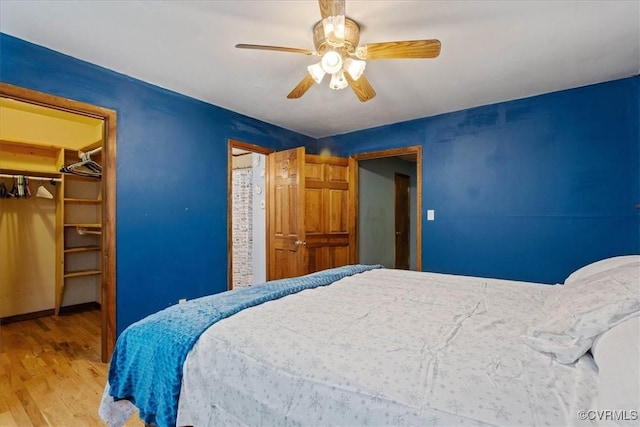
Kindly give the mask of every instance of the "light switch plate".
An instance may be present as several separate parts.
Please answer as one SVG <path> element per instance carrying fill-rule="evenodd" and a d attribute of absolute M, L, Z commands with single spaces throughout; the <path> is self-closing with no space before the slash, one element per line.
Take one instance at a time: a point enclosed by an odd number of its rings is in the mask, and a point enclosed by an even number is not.
<path fill-rule="evenodd" d="M 427 210 L 427 220 L 429 221 L 433 221 L 435 218 L 435 211 L 433 210 Z"/>

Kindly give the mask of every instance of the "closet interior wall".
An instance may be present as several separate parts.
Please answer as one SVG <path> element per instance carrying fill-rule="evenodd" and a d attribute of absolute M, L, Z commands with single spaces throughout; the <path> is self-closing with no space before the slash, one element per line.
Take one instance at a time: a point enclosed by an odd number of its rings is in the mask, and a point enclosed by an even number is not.
<path fill-rule="evenodd" d="M 55 295 L 56 261 L 55 241 L 56 233 L 56 200 L 32 197 L 28 199 L 0 199 L 0 318 L 52 309 Z M 38 183 L 49 190 L 56 197 L 56 187 L 47 183 Z M 9 178 L 0 178 L 9 190 L 15 181 Z"/>

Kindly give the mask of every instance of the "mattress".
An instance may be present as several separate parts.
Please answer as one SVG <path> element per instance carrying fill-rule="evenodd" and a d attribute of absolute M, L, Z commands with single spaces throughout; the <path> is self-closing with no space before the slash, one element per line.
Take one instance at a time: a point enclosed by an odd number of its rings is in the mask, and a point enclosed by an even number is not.
<path fill-rule="evenodd" d="M 329 425 L 351 426 L 386 425 L 398 426 L 477 425 L 513 426 L 586 424 L 577 418 L 578 411 L 590 408 L 596 392 L 597 370 L 589 353 L 572 364 L 563 365 L 525 345 L 522 338 L 530 324 L 545 318 L 544 299 L 560 287 L 511 281 L 386 269 L 377 269 L 347 277 L 328 286 L 304 291 L 250 308 L 218 322 L 202 334 L 185 361 L 178 410 L 177 425 L 211 426 L 236 425 L 266 426 Z"/>

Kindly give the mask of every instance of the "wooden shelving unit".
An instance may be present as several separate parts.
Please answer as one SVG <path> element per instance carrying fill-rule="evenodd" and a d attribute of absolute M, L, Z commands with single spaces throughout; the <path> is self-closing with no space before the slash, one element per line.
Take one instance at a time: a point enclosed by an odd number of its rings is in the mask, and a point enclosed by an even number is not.
<path fill-rule="evenodd" d="M 63 184 L 60 200 L 60 223 L 61 233 L 60 249 L 62 266 L 56 296 L 55 312 L 58 314 L 64 298 L 65 289 L 75 283 L 93 284 L 99 291 L 101 282 L 102 221 L 101 214 L 102 210 L 101 179 L 67 174 L 63 174 Z M 78 161 L 79 152 L 65 149 L 62 155 L 63 162 L 60 166 Z"/>

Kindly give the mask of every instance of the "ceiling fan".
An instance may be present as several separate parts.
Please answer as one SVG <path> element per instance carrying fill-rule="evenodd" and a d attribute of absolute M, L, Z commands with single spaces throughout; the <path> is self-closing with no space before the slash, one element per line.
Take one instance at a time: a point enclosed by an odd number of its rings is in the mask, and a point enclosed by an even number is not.
<path fill-rule="evenodd" d="M 345 0 L 318 0 L 322 20 L 314 25 L 313 36 L 315 51 L 297 48 L 249 44 L 237 44 L 235 48 L 278 51 L 320 56 L 320 61 L 307 67 L 308 73 L 287 96 L 290 100 L 302 97 L 314 83 L 320 83 L 328 73 L 331 77 L 329 88 L 337 90 L 350 86 L 360 101 L 365 102 L 375 97 L 376 93 L 364 74 L 366 60 L 382 59 L 435 58 L 440 54 L 441 44 L 438 39 L 401 41 L 374 43 L 359 46 L 360 28 L 357 22 L 345 16 Z"/>

